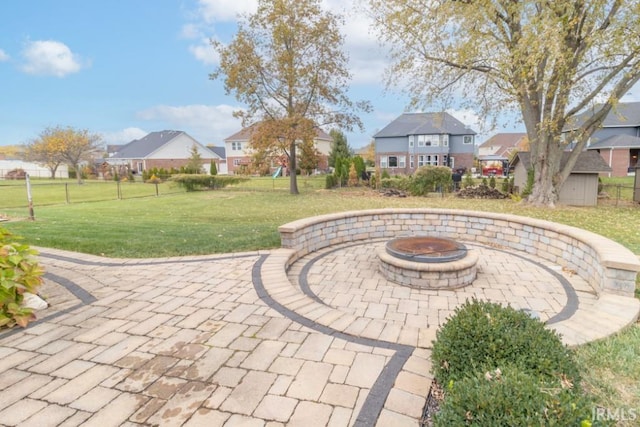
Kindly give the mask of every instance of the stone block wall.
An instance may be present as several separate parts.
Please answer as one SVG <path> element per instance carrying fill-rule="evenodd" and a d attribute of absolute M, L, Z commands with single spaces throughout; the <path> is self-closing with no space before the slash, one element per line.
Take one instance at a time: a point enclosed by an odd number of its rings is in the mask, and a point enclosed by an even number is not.
<path fill-rule="evenodd" d="M 417 235 L 429 235 L 495 246 L 534 255 L 577 274 L 588 282 L 597 294 L 604 292 L 633 297 L 635 288 L 635 279 L 640 269 L 639 258 L 622 245 L 594 233 L 573 227 L 551 222 L 513 215 L 473 211 L 437 209 L 382 209 L 336 213 L 308 218 L 289 223 L 279 227 L 282 246 L 296 251 L 290 262 L 300 257 L 328 246 L 354 241 Z"/>

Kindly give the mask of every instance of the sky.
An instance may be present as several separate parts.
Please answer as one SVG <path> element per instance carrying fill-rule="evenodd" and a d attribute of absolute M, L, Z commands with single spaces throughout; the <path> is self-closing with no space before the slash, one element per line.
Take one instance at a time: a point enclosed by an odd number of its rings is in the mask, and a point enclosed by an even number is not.
<path fill-rule="evenodd" d="M 0 7 L 3 23 L 0 32 L 0 145 L 23 144 L 37 138 L 46 127 L 69 126 L 101 134 L 105 144 L 124 144 L 155 131 L 182 130 L 203 144 L 222 146 L 225 139 L 241 129 L 241 124 L 231 113 L 244 107 L 231 95 L 226 95 L 222 79 L 208 79 L 218 62 L 209 40 L 230 41 L 237 30 L 238 14 L 255 12 L 257 0 L 1 0 Z M 365 126 L 364 131 L 345 132 L 350 146 L 355 149 L 365 146 L 376 132 L 407 110 L 408 100 L 397 89 L 385 87 L 383 72 L 388 63 L 384 48 L 378 42 L 367 18 L 352 7 L 352 2 L 337 0 L 323 0 L 324 7 L 345 17 L 343 31 L 352 79 L 349 94 L 352 100 L 370 100 L 373 112 L 359 115 Z M 472 110 L 449 110 L 453 115 L 479 133 L 476 141 L 481 142 L 493 133 Z M 507 120 L 498 131 L 523 131 L 524 127 L 513 120 Z"/>

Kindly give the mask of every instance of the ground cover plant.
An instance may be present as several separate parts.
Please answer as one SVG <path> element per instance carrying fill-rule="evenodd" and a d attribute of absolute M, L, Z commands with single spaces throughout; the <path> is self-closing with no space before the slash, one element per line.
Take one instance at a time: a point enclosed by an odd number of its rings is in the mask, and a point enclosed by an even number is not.
<path fill-rule="evenodd" d="M 0 327 L 12 327 L 16 325 L 26 327 L 29 322 L 34 319 L 33 310 L 22 306 L 25 292 L 36 294 L 42 282 L 43 271 L 40 267 L 35 256 L 37 252 L 32 249 L 17 236 L 0 227 Z"/>
<path fill-rule="evenodd" d="M 278 247 L 281 243 L 277 227 L 293 220 L 332 212 L 385 207 L 424 207 L 475 210 L 517 214 L 570 225 L 593 231 L 620 243 L 640 255 L 640 206 L 625 202 L 617 206 L 606 204 L 595 207 L 577 207 L 559 206 L 554 209 L 537 208 L 510 200 L 494 200 L 460 199 L 452 195 L 441 197 L 384 197 L 378 192 L 364 187 L 324 190 L 325 177 L 301 177 L 300 196 L 288 195 L 288 179 L 257 178 L 222 190 L 186 192 L 182 188 L 167 194 L 160 189 L 160 197 L 151 196 L 117 200 L 111 195 L 103 201 L 65 204 L 63 200 L 54 205 L 36 207 L 36 221 L 28 221 L 24 191 L 8 198 L 3 195 L 4 187 L 0 188 L 0 217 L 12 220 L 1 224 L 13 233 L 25 237 L 25 242 L 34 246 L 51 247 L 113 257 L 157 257 L 234 252 Z M 580 347 L 577 352 L 585 390 L 597 397 L 598 404 L 610 408 L 640 408 L 640 327 L 636 325 L 613 337 Z M 39 197 L 48 197 L 47 186 L 42 186 Z"/>

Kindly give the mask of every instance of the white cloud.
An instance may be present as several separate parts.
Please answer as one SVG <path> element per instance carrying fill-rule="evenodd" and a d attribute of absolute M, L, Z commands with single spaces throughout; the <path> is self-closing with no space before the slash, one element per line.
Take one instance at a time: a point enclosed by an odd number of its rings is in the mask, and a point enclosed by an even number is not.
<path fill-rule="evenodd" d="M 9 56 L 4 50 L 0 49 L 0 62 L 8 61 L 10 58 Z"/>
<path fill-rule="evenodd" d="M 210 23 L 235 21 L 239 14 L 256 12 L 257 8 L 257 0 L 198 0 L 198 13 L 205 22 Z"/>
<path fill-rule="evenodd" d="M 160 105 L 138 112 L 137 116 L 143 120 L 162 122 L 166 123 L 175 130 L 181 130 L 186 132 L 203 144 L 211 143 L 220 145 L 225 138 L 240 130 L 241 126 L 240 120 L 233 117 L 233 112 L 239 108 L 223 104 L 221 105 L 198 105 L 172 106 Z"/>
<path fill-rule="evenodd" d="M 147 135 L 149 132 L 139 128 L 135 127 L 130 127 L 119 131 L 113 132 L 102 132 L 102 136 L 106 144 L 111 145 L 119 145 L 126 144 L 136 139 L 139 139 Z"/>
<path fill-rule="evenodd" d="M 25 62 L 22 68 L 26 73 L 37 75 L 52 75 L 58 77 L 63 77 L 69 74 L 78 72 L 83 67 L 79 57 L 75 54 L 63 43 L 51 40 L 39 41 L 28 42 L 22 52 Z"/>
<path fill-rule="evenodd" d="M 204 39 L 198 44 L 189 46 L 189 50 L 193 55 L 196 59 L 207 65 L 217 65 L 219 62 L 219 56 L 217 52 L 210 43 L 209 39 Z"/>

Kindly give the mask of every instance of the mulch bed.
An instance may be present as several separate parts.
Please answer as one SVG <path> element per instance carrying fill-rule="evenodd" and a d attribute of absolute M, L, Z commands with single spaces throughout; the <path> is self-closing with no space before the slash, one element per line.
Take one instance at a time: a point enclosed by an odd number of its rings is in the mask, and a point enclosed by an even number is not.
<path fill-rule="evenodd" d="M 429 427 L 433 426 L 433 416 L 439 411 L 440 405 L 444 398 L 444 392 L 442 388 L 435 379 L 432 382 L 426 401 L 423 411 L 422 417 L 420 421 L 419 427 Z"/>

